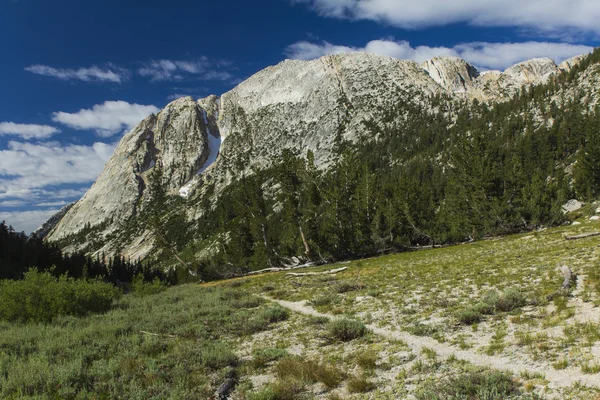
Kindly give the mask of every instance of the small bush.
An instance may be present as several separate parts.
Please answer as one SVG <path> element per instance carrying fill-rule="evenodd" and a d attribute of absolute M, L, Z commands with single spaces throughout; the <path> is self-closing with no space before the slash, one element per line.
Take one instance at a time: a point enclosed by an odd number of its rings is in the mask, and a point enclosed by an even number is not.
<path fill-rule="evenodd" d="M 496 307 L 499 311 L 506 312 L 525 306 L 527 303 L 525 296 L 519 291 L 513 288 L 510 288 L 502 292 L 496 305 Z"/>
<path fill-rule="evenodd" d="M 356 375 L 352 377 L 347 381 L 347 388 L 350 393 L 365 393 L 374 390 L 376 386 L 373 382 L 369 380 L 363 375 Z"/>
<path fill-rule="evenodd" d="M 373 350 L 366 350 L 355 355 L 355 361 L 357 365 L 366 370 L 372 370 L 376 368 L 376 364 L 378 359 L 378 353 Z"/>
<path fill-rule="evenodd" d="M 249 400 L 295 400 L 300 398 L 299 396 L 304 389 L 304 385 L 299 381 L 292 379 L 285 379 L 281 380 L 278 380 L 257 392 L 250 394 Z"/>
<path fill-rule="evenodd" d="M 342 293 L 346 293 L 352 291 L 358 290 L 361 288 L 360 285 L 355 284 L 348 282 L 340 282 L 335 288 L 336 292 L 341 294 Z"/>
<path fill-rule="evenodd" d="M 329 331 L 332 336 L 342 341 L 349 341 L 363 336 L 366 334 L 367 330 L 365 326 L 362 322 L 356 320 L 352 320 L 347 318 L 333 320 L 329 325 Z"/>
<path fill-rule="evenodd" d="M 156 278 L 151 282 L 145 282 L 142 274 L 137 274 L 134 278 L 131 284 L 131 289 L 134 294 L 141 297 L 160 293 L 167 289 L 167 285 L 163 282 Z"/>
<path fill-rule="evenodd" d="M 328 317 L 312 316 L 307 319 L 307 323 L 311 325 L 324 325 L 328 323 L 329 321 Z"/>
<path fill-rule="evenodd" d="M 497 371 L 489 371 L 481 370 L 463 374 L 445 379 L 420 390 L 416 394 L 417 400 L 435 400 L 458 399 L 477 400 L 475 399 L 498 400 L 502 400 L 516 396 L 520 393 L 517 385 L 509 374 Z"/>
<path fill-rule="evenodd" d="M 255 308 L 260 306 L 264 301 L 262 298 L 250 295 L 249 296 L 235 300 L 233 304 L 234 307 L 239 309 L 242 308 Z"/>
<path fill-rule="evenodd" d="M 237 321 L 235 332 L 240 335 L 257 333 L 268 329 L 270 324 L 286 320 L 290 313 L 284 308 L 278 305 L 276 305 L 265 309 L 257 310 L 251 314 L 246 313 L 244 314 L 240 314 L 236 317 Z"/>
<path fill-rule="evenodd" d="M 23 280 L 17 281 L 8 280 L 0 281 L 0 318 L 12 322 L 20 321 L 49 322 L 59 315 L 69 315 L 82 316 L 92 313 L 98 313 L 108 311 L 116 300 L 121 297 L 121 291 L 111 284 L 102 282 L 98 280 L 76 280 L 65 275 L 58 278 L 54 277 L 49 272 L 39 273 L 36 269 L 32 269 L 25 274 Z"/>
<path fill-rule="evenodd" d="M 274 323 L 286 320 L 289 316 L 288 310 L 278 305 L 269 308 L 263 311 L 262 315 L 265 319 L 271 323 Z"/>
<path fill-rule="evenodd" d="M 515 289 L 510 288 L 500 293 L 494 290 L 486 293 L 481 302 L 476 304 L 475 306 L 465 308 L 456 312 L 455 317 L 461 324 L 468 325 L 474 324 L 480 322 L 485 315 L 492 315 L 497 312 L 508 312 L 520 307 L 524 306 L 527 302 L 525 297 L 522 293 Z"/>
<path fill-rule="evenodd" d="M 287 351 L 283 349 L 271 348 L 266 348 L 262 349 L 256 349 L 253 353 L 252 365 L 256 368 L 263 368 L 269 363 L 280 359 L 288 355 Z"/>
<path fill-rule="evenodd" d="M 335 366 L 323 364 L 313 360 L 303 360 L 297 357 L 282 358 L 275 367 L 274 371 L 277 376 L 282 379 L 288 379 L 292 378 L 307 384 L 311 384 L 319 381 L 329 388 L 335 388 L 343 381 L 344 375 L 342 371 Z"/>
<path fill-rule="evenodd" d="M 455 313 L 455 318 L 462 324 L 467 325 L 471 325 L 480 322 L 482 319 L 482 314 L 474 308 L 470 307 L 472 308 L 467 308 L 460 310 Z"/>
<path fill-rule="evenodd" d="M 209 344 L 207 343 L 201 354 L 202 363 L 205 367 L 213 370 L 217 370 L 229 366 L 235 366 L 238 362 L 238 357 L 231 351 L 231 347 L 224 343 L 218 342 L 214 342 Z"/>
<path fill-rule="evenodd" d="M 308 303 L 314 307 L 319 307 L 328 306 L 332 304 L 336 301 L 337 297 L 332 293 L 327 293 L 316 296 Z"/>

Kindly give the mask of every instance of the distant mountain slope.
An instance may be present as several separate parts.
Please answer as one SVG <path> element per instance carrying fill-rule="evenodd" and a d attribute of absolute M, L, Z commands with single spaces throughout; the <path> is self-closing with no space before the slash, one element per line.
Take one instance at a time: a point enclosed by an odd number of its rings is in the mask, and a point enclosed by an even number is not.
<path fill-rule="evenodd" d="M 516 135 L 548 128 L 560 117 L 551 113 L 582 107 L 581 118 L 593 118 L 586 112 L 595 110 L 600 82 L 596 53 L 593 57 L 576 57 L 557 66 L 549 59 L 536 59 L 517 64 L 503 72 L 493 71 L 481 73 L 462 59 L 437 57 L 422 64 L 363 53 L 328 56 L 312 61 L 285 61 L 255 74 L 226 94 L 195 101 L 191 98 L 177 99 L 156 115 L 149 116 L 123 138 L 97 181 L 54 227 L 47 238 L 68 251 L 82 250 L 96 254 L 120 254 L 130 258 L 175 257 L 175 264 L 194 263 L 221 251 L 235 233 L 230 229 L 232 221 L 240 221 L 241 215 L 253 206 L 263 210 L 262 234 L 254 233 L 246 239 L 251 249 L 257 239 L 269 248 L 266 228 L 278 214 L 289 212 L 294 225 L 285 258 L 293 254 L 313 259 L 310 240 L 303 233 L 304 193 L 308 179 L 322 185 L 326 176 L 343 171 L 342 165 L 353 157 L 378 158 L 379 162 L 364 166 L 367 179 L 383 179 L 383 173 L 410 174 L 410 165 L 418 160 L 429 163 L 432 174 L 443 174 L 432 185 L 431 203 L 425 208 L 444 209 L 449 170 L 455 166 L 457 154 L 471 148 L 474 130 L 494 141 L 505 141 L 504 148 L 520 140 Z M 405 233 L 390 233 L 392 244 L 456 239 L 465 233 L 435 237 L 424 231 L 396 204 L 392 213 L 413 231 L 421 231 L 420 238 Z M 232 201 L 233 192 L 251 182 L 263 202 L 227 209 L 221 202 Z M 570 142 L 560 155 L 555 148 L 543 155 L 567 166 L 573 164 L 576 149 Z M 495 110 L 516 124 L 511 135 L 499 134 L 504 128 L 489 129 Z M 277 262 L 275 247 L 267 251 L 269 263 Z M 370 187 L 368 195 L 381 197 L 381 187 Z M 570 191 L 574 191 L 571 171 L 567 170 Z M 499 159 L 498 169 L 503 171 L 508 160 Z M 303 176 L 282 179 L 281 173 Z M 514 222 L 498 216 L 500 220 L 513 227 Z M 491 188 L 484 186 L 482 196 L 487 197 Z M 369 226 L 374 224 L 375 215 L 368 215 Z M 376 214 L 384 212 L 377 205 L 371 211 Z M 183 261 L 179 255 L 185 248 L 188 253 Z M 553 178 L 553 171 L 537 171 Z M 436 212 L 422 219 L 432 222 Z M 279 171 L 287 164 L 296 170 Z M 489 125 L 468 126 L 486 121 Z M 525 226 L 529 218 L 521 215 Z M 353 202 L 354 196 L 342 201 Z M 574 136 L 585 137 L 585 131 Z M 255 194 L 247 194 L 246 202 Z M 528 161 L 522 157 L 521 166 Z"/>

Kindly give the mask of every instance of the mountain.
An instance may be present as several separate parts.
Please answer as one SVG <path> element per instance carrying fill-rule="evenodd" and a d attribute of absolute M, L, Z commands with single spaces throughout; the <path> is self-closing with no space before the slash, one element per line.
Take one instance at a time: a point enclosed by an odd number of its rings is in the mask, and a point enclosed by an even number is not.
<path fill-rule="evenodd" d="M 335 175 L 363 164 L 365 176 L 354 177 L 381 186 L 387 174 L 397 174 L 396 179 L 410 173 L 413 163 L 424 162 L 437 181 L 432 183 L 429 216 L 418 217 L 431 223 L 448 202 L 449 171 L 454 169 L 459 152 L 472 148 L 476 132 L 498 141 L 498 148 L 508 152 L 497 166 L 502 172 L 517 150 L 505 148 L 523 140 L 515 135 L 531 135 L 543 128 L 546 135 L 561 118 L 558 113 L 568 109 L 569 114 L 593 120 L 600 87 L 600 73 L 596 54 L 572 58 L 557 66 L 551 59 L 535 59 L 514 65 L 503 72 L 493 71 L 480 72 L 462 59 L 438 57 L 421 63 L 362 53 L 327 56 L 311 61 L 288 60 L 260 71 L 225 94 L 194 101 L 190 96 L 173 101 L 157 114 L 148 117 L 123 137 L 105 168 L 90 190 L 56 222 L 46 239 L 69 252 L 82 251 L 98 256 L 119 254 L 130 259 L 163 258 L 188 267 L 199 260 L 229 253 L 227 248 L 237 240 L 244 241 L 248 254 L 230 257 L 225 263 L 249 265 L 248 257 L 256 257 L 258 243 L 267 249 L 256 265 L 290 261 L 290 257 L 314 259 L 323 241 L 306 237 L 307 211 L 326 213 L 326 189 L 343 190 L 340 182 L 314 189 Z M 475 235 L 473 226 L 460 228 L 460 233 L 428 234 L 398 203 L 392 213 L 413 233 L 389 231 L 390 239 L 375 237 L 372 227 L 384 211 L 379 201 L 366 215 L 368 250 L 329 250 L 318 259 L 357 255 L 387 247 L 449 240 Z M 552 158 L 553 170 L 537 171 L 541 180 L 558 179 L 556 173 L 574 163 L 577 147 L 562 148 L 562 155 L 555 147 L 542 156 Z M 268 238 L 282 227 L 266 228 L 284 220 L 295 226 L 274 242 L 291 235 L 284 252 Z M 496 216 L 505 226 L 530 226 L 531 215 Z M 501 114 L 514 124 L 510 136 L 495 137 L 504 129 L 489 120 Z M 475 191 L 491 202 L 492 183 Z M 365 202 L 381 195 L 382 187 L 370 187 Z M 567 173 L 565 191 L 575 196 L 572 174 Z M 315 190 L 318 204 L 304 204 L 308 190 Z M 247 217 L 245 213 L 256 207 L 262 216 Z M 239 238 L 239 229 L 252 231 L 247 238 Z M 355 192 L 341 202 L 359 201 Z M 521 169 L 530 162 L 519 153 Z M 481 235 L 500 229 L 483 229 Z M 357 165 L 344 167 L 351 159 Z M 401 194 L 408 202 L 410 193 Z M 321 216 L 312 218 L 323 224 Z"/>

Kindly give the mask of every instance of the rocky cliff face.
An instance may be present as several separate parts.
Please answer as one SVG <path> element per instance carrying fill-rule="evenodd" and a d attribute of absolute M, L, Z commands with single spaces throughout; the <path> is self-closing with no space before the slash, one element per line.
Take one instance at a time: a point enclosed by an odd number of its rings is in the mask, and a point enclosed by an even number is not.
<path fill-rule="evenodd" d="M 80 250 L 110 254 L 118 253 L 134 258 L 147 256 L 152 250 L 156 235 L 148 228 L 138 227 L 137 234 L 123 244 L 123 237 L 116 234 L 134 217 L 143 212 L 152 198 L 152 187 L 159 187 L 186 200 L 200 197 L 206 182 L 214 182 L 217 191 L 243 175 L 273 163 L 284 148 L 299 149 L 303 154 L 312 151 L 317 167 L 325 168 L 337 157 L 334 148 L 339 139 L 354 141 L 364 135 L 369 135 L 368 122 L 383 122 L 392 108 L 397 122 L 410 113 L 411 105 L 429 105 L 433 97 L 462 100 L 472 98 L 490 102 L 508 99 L 524 85 L 544 82 L 554 73 L 572 68 L 580 59 L 574 58 L 557 67 L 551 59 L 537 59 L 518 64 L 503 72 L 493 71 L 481 73 L 462 59 L 437 57 L 422 64 L 363 53 L 329 56 L 310 61 L 286 61 L 261 71 L 220 97 L 212 96 L 196 101 L 189 97 L 176 100 L 156 115 L 151 115 L 123 137 L 100 177 L 83 197 L 60 220 L 48 235 L 48 240 L 60 243 L 68 251 Z M 194 219 L 201 215 L 203 209 L 186 209 L 187 218 Z M 431 113 L 438 112 L 432 106 Z"/>
<path fill-rule="evenodd" d="M 151 115 L 123 137 L 101 175 L 89 190 L 62 218 L 48 236 L 48 241 L 59 241 L 84 230 L 96 229 L 103 237 L 109 234 L 130 218 L 143 210 L 145 201 L 150 197 L 151 179 L 159 180 L 161 185 L 170 190 L 177 190 L 196 175 L 210 156 L 209 138 L 210 130 L 210 122 L 207 117 L 207 111 L 198 103 L 189 97 L 176 100 L 156 115 Z M 85 248 L 85 243 L 74 240 L 67 244 L 67 250 L 77 250 Z M 109 251 L 115 247 L 110 246 L 104 250 Z"/>

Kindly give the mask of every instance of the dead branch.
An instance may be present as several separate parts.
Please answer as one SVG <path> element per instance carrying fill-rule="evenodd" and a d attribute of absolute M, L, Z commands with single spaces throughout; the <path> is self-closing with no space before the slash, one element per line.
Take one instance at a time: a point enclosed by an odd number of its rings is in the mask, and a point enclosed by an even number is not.
<path fill-rule="evenodd" d="M 594 232 L 590 233 L 572 236 L 566 236 L 565 239 L 568 240 L 575 240 L 580 239 L 597 236 L 600 236 L 600 232 Z"/>
<path fill-rule="evenodd" d="M 317 272 L 297 273 L 288 273 L 284 275 L 286 276 L 296 277 L 309 276 L 314 276 L 331 274 L 335 274 L 339 272 L 343 271 L 347 269 L 347 267 L 341 267 L 343 268 L 334 269 L 326 271 L 321 272 Z"/>

